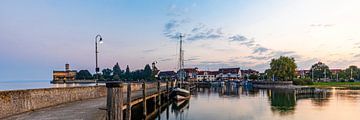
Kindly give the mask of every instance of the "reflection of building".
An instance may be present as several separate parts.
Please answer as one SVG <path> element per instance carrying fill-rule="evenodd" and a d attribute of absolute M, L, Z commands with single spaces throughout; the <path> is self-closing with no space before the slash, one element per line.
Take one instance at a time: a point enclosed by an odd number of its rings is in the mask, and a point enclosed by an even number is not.
<path fill-rule="evenodd" d="M 220 75 L 219 73 L 219 78 L 223 80 L 233 80 L 240 79 L 241 75 L 241 73 L 240 68 L 221 68 L 220 70 L 219 68 Z"/>
<path fill-rule="evenodd" d="M 218 73 L 217 71 L 199 71 L 197 75 L 196 74 L 197 81 L 204 81 L 202 80 L 211 81 L 215 81 Z"/>
<path fill-rule="evenodd" d="M 53 71 L 53 80 L 75 80 L 76 75 L 77 71 L 75 70 L 70 70 L 70 68 L 69 64 L 65 64 L 65 71 Z"/>
<path fill-rule="evenodd" d="M 158 77 L 159 79 L 164 80 L 171 80 L 176 78 L 176 73 L 173 71 L 161 71 L 160 73 L 159 71 Z"/>

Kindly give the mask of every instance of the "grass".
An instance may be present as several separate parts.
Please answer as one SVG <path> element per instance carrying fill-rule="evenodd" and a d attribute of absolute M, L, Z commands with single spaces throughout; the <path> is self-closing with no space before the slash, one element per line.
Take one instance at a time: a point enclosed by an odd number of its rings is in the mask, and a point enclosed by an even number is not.
<path fill-rule="evenodd" d="M 321 88 L 330 88 L 334 87 L 343 88 L 355 88 L 353 89 L 359 88 L 360 90 L 360 82 L 315 82 L 314 85 L 308 85 L 311 86 Z"/>

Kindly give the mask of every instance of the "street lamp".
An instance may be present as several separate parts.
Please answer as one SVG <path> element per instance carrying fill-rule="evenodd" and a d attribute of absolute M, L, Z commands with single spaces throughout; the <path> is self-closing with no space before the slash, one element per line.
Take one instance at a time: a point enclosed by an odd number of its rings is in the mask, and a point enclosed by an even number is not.
<path fill-rule="evenodd" d="M 99 53 L 97 48 L 97 44 L 100 43 L 100 44 L 103 43 L 101 35 L 98 34 L 95 38 L 95 52 L 96 62 L 96 66 L 95 70 L 96 72 L 96 77 L 95 82 L 97 86 L 98 84 L 97 82 L 99 78 L 98 72 L 99 74 L 100 68 L 98 66 L 98 53 Z M 99 41 L 98 39 L 99 37 Z"/>

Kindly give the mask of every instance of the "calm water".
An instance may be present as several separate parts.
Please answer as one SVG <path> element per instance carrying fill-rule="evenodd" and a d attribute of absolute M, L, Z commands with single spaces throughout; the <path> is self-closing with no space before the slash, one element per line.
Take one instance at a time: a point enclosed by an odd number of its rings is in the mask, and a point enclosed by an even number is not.
<path fill-rule="evenodd" d="M 229 87 L 227 88 L 203 88 L 197 89 L 195 93 L 190 100 L 178 105 L 174 103 L 170 104 L 167 108 L 162 111 L 160 117 L 154 119 L 171 120 L 360 120 L 360 90 L 342 90 L 330 89 L 328 93 L 324 95 L 309 95 L 295 96 L 293 93 L 284 91 L 251 89 Z"/>
<path fill-rule="evenodd" d="M 16 81 L 0 81 L 0 91 L 9 90 L 19 90 L 28 89 L 45 88 L 62 87 L 66 87 L 83 86 L 87 86 L 96 85 L 94 84 L 50 84 L 50 80 L 18 80 Z"/>

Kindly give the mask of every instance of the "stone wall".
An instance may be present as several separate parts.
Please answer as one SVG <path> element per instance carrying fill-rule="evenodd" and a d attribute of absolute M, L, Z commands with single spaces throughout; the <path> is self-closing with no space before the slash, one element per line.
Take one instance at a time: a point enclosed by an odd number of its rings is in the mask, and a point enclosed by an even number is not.
<path fill-rule="evenodd" d="M 105 86 L 84 86 L 80 87 L 75 87 L 53 88 L 36 89 L 22 90 L 0 91 L 0 119 L 9 116 L 29 111 L 38 109 L 57 105 L 75 101 L 94 98 L 105 97 L 107 91 Z M 142 90 L 142 83 L 131 83 L 132 87 L 132 91 Z M 157 88 L 157 82 L 151 83 L 146 83 L 146 89 Z M 124 84 L 123 92 L 127 92 L 127 84 Z M 166 86 L 166 83 L 161 83 L 161 86 Z"/>
<path fill-rule="evenodd" d="M 0 91 L 0 119 L 8 116 L 17 114 L 33 110 L 57 105 L 70 102 L 81 100 L 101 97 L 106 96 L 106 86 L 87 86 L 85 87 L 76 87 L 54 88 L 34 89 L 24 90 L 2 91 Z"/>

